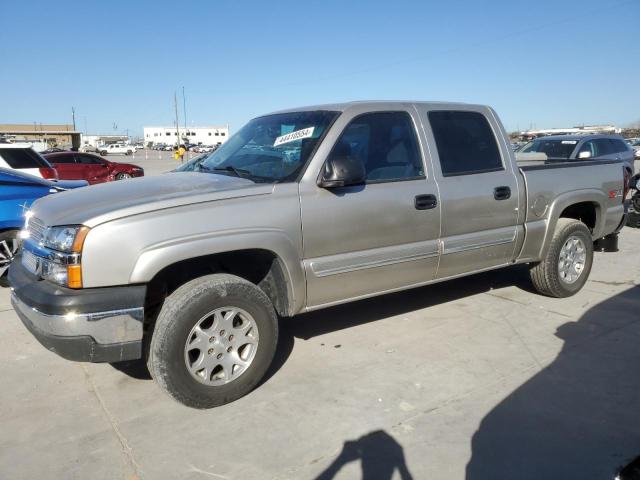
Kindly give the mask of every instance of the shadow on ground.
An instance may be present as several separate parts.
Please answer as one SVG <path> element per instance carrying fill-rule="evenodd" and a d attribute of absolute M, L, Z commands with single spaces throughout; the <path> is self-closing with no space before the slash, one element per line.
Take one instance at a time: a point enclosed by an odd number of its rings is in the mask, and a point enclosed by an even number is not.
<path fill-rule="evenodd" d="M 495 289 L 514 286 L 527 291 L 533 291 L 530 283 L 527 265 L 518 265 L 432 285 L 358 301 L 305 314 L 290 318 L 281 319 L 278 348 L 272 365 L 261 383 L 268 381 L 284 364 L 292 352 L 295 338 L 306 340 L 323 334 L 373 322 L 394 316 L 456 300 Z M 143 361 L 127 361 L 111 365 L 118 370 L 135 379 L 152 379 Z"/>
<path fill-rule="evenodd" d="M 467 466 L 466 480 L 505 479 L 612 479 L 619 468 L 640 453 L 640 287 L 634 287 L 591 308 L 576 322 L 565 323 L 555 333 L 564 341 L 564 346 L 555 360 L 498 404 L 482 421 L 472 440 L 472 456 Z"/>
<path fill-rule="evenodd" d="M 355 461 L 360 461 L 362 472 L 362 480 L 391 480 L 395 472 L 398 472 L 402 480 L 409 480 L 413 478 L 407 467 L 402 446 L 390 435 L 383 430 L 374 431 L 355 440 L 344 442 L 343 449 L 335 459 L 315 480 L 330 480 L 334 478 L 343 466 Z"/>

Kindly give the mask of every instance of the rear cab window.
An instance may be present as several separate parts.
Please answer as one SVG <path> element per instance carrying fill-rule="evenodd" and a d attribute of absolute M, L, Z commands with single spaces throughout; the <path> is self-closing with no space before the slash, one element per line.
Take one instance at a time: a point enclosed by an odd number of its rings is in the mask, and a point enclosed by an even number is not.
<path fill-rule="evenodd" d="M 16 169 L 45 168 L 50 166 L 42 157 L 30 148 L 0 148 L 0 156 L 11 168 Z"/>
<path fill-rule="evenodd" d="M 468 111 L 454 111 L 437 110 L 428 112 L 428 117 L 436 144 L 443 177 L 476 174 L 504 170 L 504 165 L 499 150 L 496 138 L 488 121 L 484 115 L 478 112 Z"/>

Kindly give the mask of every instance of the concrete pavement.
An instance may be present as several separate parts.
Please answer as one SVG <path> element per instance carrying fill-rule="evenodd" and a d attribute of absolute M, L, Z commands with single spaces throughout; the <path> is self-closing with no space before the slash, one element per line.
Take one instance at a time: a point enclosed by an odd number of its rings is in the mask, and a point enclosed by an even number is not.
<path fill-rule="evenodd" d="M 189 410 L 161 393 L 141 364 L 110 365 L 69 363 L 44 349 L 25 329 L 9 306 L 9 291 L 0 289 L 0 479 L 361 479 L 443 479 L 609 478 L 614 469 L 640 452 L 640 230 L 624 228 L 617 254 L 597 254 L 589 282 L 579 294 L 567 299 L 551 299 L 531 293 L 525 267 L 516 267 L 319 311 L 284 321 L 278 356 L 267 381 L 249 395 L 229 405 L 206 411 Z M 161 171 L 172 164 L 165 159 L 147 159 L 144 164 L 137 155 L 136 163 Z"/>

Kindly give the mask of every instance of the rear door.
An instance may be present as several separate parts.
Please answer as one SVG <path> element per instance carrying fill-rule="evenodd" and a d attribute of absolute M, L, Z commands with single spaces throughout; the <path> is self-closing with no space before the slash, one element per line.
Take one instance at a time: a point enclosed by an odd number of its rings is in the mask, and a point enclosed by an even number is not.
<path fill-rule="evenodd" d="M 508 151 L 509 146 L 501 135 L 502 128 L 489 109 L 447 110 L 430 109 L 428 105 L 422 105 L 420 111 L 429 143 L 435 147 L 432 151 L 435 177 L 440 191 L 441 209 L 441 256 L 436 278 L 444 278 L 506 264 L 513 258 L 517 232 L 518 202 L 519 196 L 518 185 Z"/>
<path fill-rule="evenodd" d="M 104 161 L 98 157 L 90 154 L 77 154 L 75 158 L 83 176 L 81 178 L 93 183 L 98 183 L 103 182 L 109 173 L 109 169 Z"/>
<path fill-rule="evenodd" d="M 75 155 L 66 154 L 62 155 L 53 155 L 48 158 L 49 162 L 51 163 L 58 173 L 58 178 L 62 180 L 74 180 L 83 178 L 77 168 L 74 156 Z"/>

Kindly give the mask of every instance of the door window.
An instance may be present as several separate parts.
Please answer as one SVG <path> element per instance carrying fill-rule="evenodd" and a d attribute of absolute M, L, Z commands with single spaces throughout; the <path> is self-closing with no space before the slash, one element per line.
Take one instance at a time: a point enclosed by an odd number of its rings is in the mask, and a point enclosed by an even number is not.
<path fill-rule="evenodd" d="M 611 144 L 612 142 L 614 152 L 617 153 L 623 153 L 628 151 L 629 149 L 628 145 L 622 140 L 614 139 L 610 139 Z"/>
<path fill-rule="evenodd" d="M 85 155 L 78 155 L 80 156 L 76 156 L 76 162 L 80 164 L 87 165 L 93 165 L 99 164 L 103 163 L 101 162 L 96 158 L 91 156 Z"/>
<path fill-rule="evenodd" d="M 330 156 L 348 156 L 360 159 L 365 167 L 367 183 L 424 178 L 424 167 L 419 151 L 415 131 L 409 114 L 405 112 L 377 112 L 358 116 L 349 123 L 332 149 Z"/>
<path fill-rule="evenodd" d="M 595 156 L 599 157 L 611 154 L 616 153 L 613 145 L 610 140 L 605 138 L 600 138 L 602 139 L 597 139 L 593 141 L 595 145 L 597 152 Z"/>
<path fill-rule="evenodd" d="M 591 158 L 597 156 L 598 149 L 594 141 L 593 140 L 589 140 L 589 141 L 584 142 L 580 148 L 578 155 L 578 159 L 580 154 L 580 153 L 587 152 L 591 153 L 589 158 Z"/>
<path fill-rule="evenodd" d="M 49 159 L 50 163 L 59 164 L 73 164 L 74 162 L 74 158 L 73 156 L 65 155 L 59 155 L 61 156 L 56 156 Z"/>
<path fill-rule="evenodd" d="M 50 165 L 37 153 L 30 148 L 0 148 L 0 156 L 11 168 L 18 169 L 37 168 L 50 167 Z"/>
<path fill-rule="evenodd" d="M 504 169 L 495 136 L 485 116 L 478 112 L 462 111 L 430 111 L 428 117 L 436 143 L 443 177 L 498 171 Z"/>

